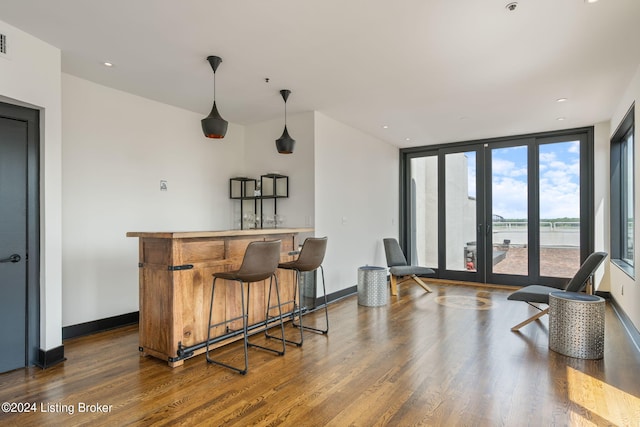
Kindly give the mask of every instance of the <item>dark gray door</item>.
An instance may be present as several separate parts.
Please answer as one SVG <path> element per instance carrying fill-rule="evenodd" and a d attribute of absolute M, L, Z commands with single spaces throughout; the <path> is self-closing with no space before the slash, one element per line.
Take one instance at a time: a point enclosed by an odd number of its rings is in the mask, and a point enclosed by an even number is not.
<path fill-rule="evenodd" d="M 27 147 L 28 123 L 24 121 L 0 117 L 0 321 L 0 342 L 2 346 L 0 353 L 0 373 L 26 366 L 28 357 L 27 348 L 27 181 Z"/>

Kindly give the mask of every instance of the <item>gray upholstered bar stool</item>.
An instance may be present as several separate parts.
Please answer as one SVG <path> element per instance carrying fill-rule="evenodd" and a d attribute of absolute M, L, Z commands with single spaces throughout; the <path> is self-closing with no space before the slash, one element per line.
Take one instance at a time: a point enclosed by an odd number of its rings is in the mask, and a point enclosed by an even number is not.
<path fill-rule="evenodd" d="M 280 259 L 281 240 L 261 241 L 251 242 L 246 249 L 241 267 L 237 270 L 233 271 L 213 273 L 213 279 L 209 317 L 209 324 L 206 346 L 206 362 L 220 365 L 245 375 L 248 370 L 248 346 L 256 347 L 273 352 L 279 355 L 285 355 L 285 335 L 280 300 L 279 286 L 277 277 L 275 273 Z M 254 344 L 248 342 L 248 319 L 251 283 L 270 279 L 269 290 L 270 296 L 275 278 L 275 289 L 278 302 L 279 324 L 282 334 L 282 351 Z M 232 322 L 241 318 L 243 322 L 244 358 L 244 369 L 239 368 L 211 359 L 209 355 L 209 344 L 211 337 L 211 328 Z M 241 296 L 242 315 L 213 325 L 211 324 L 216 283 L 217 279 L 224 279 L 231 283 L 239 284 Z M 266 333 L 269 321 L 269 307 L 267 306 L 264 324 Z M 247 294 L 245 303 L 244 283 L 247 283 Z"/>
<path fill-rule="evenodd" d="M 293 302 L 294 306 L 292 314 L 292 324 L 300 329 L 300 341 L 287 340 L 287 342 L 300 346 L 303 344 L 303 330 L 308 330 L 324 334 L 328 334 L 329 325 L 326 289 L 322 264 L 325 255 L 327 243 L 327 237 L 316 238 L 312 237 L 305 239 L 297 260 L 278 264 L 278 268 L 282 269 L 293 270 L 296 272 L 296 284 L 294 290 L 294 299 L 287 302 Z M 300 272 L 311 272 L 316 270 L 320 269 L 322 276 L 326 329 L 320 329 L 303 325 L 303 320 L 301 302 L 301 297 L 302 291 L 300 277 Z M 297 309 L 299 325 L 294 324 L 296 311 Z"/>

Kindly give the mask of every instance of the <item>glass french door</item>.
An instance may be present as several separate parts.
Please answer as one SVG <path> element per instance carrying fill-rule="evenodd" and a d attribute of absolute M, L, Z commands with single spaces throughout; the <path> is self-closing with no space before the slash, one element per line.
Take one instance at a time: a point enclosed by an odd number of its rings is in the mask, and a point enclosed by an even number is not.
<path fill-rule="evenodd" d="M 577 271 L 581 263 L 592 250 L 592 181 L 589 166 L 592 153 L 590 132 L 507 139 L 466 145 L 444 146 L 407 153 L 403 160 L 404 188 L 403 225 L 401 235 L 412 263 L 436 269 L 438 278 L 500 284 L 522 285 L 533 283 L 561 285 Z"/>
<path fill-rule="evenodd" d="M 409 203 L 408 214 L 408 247 L 411 259 L 414 264 L 430 267 L 438 272 L 438 277 L 466 281 L 480 281 L 484 271 L 483 260 L 484 235 L 481 231 L 482 226 L 478 220 L 484 209 L 483 198 L 478 196 L 478 188 L 481 181 L 478 171 L 483 169 L 478 164 L 482 159 L 481 146 L 440 149 L 409 158 L 408 167 L 410 174 L 406 184 L 410 190 L 407 198 Z"/>
<path fill-rule="evenodd" d="M 481 177 L 483 158 L 482 146 L 462 147 L 458 149 L 443 149 L 440 153 L 440 161 L 443 166 L 443 179 L 440 185 L 440 201 L 442 208 L 441 228 L 445 231 L 440 241 L 442 259 L 440 263 L 443 278 L 468 281 L 481 281 L 484 274 L 485 255 L 482 249 L 485 243 L 484 229 L 485 223 L 483 216 L 484 207 L 483 200 L 483 189 Z"/>
<path fill-rule="evenodd" d="M 539 174 L 537 180 L 539 199 L 539 228 L 537 232 L 537 244 L 539 248 L 539 274 L 541 278 L 549 277 L 572 278 L 594 245 L 590 242 L 593 219 L 593 209 L 588 208 L 592 194 L 587 184 L 589 171 L 582 157 L 587 157 L 586 142 L 579 135 L 561 138 L 548 138 L 538 143 L 537 152 Z"/>
<path fill-rule="evenodd" d="M 410 259 L 417 265 L 427 266 L 434 269 L 438 269 L 439 249 L 439 223 L 438 200 L 438 157 L 436 152 L 429 155 L 416 157 L 410 160 L 411 177 L 408 185 L 410 192 L 409 200 L 411 204 L 410 213 L 410 228 L 411 236 L 408 240 L 409 246 Z"/>
<path fill-rule="evenodd" d="M 486 219 L 488 226 L 486 230 L 487 239 L 485 250 L 487 255 L 486 264 L 486 281 L 492 283 L 526 284 L 529 276 L 534 274 L 536 262 L 532 259 L 532 233 L 535 229 L 536 217 L 531 208 L 535 205 L 535 192 L 529 191 L 536 188 L 531 183 L 535 168 L 532 164 L 531 145 L 530 141 L 507 141 L 484 147 L 487 158 L 487 167 L 485 172 L 487 185 L 487 206 Z"/>

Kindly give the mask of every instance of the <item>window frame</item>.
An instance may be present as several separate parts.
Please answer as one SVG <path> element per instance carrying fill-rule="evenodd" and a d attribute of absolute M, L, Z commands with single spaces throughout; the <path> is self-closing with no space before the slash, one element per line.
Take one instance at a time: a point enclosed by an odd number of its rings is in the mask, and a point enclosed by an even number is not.
<path fill-rule="evenodd" d="M 464 151 L 471 150 L 481 144 L 485 150 L 504 145 L 520 145 L 524 143 L 529 146 L 530 195 L 528 218 L 535 223 L 539 223 L 538 186 L 538 150 L 540 145 L 549 143 L 562 142 L 567 138 L 574 138 L 580 141 L 580 260 L 581 264 L 593 251 L 595 244 L 594 193 L 594 127 L 585 127 L 513 136 L 405 148 L 400 150 L 400 177 L 399 181 L 400 207 L 399 237 L 401 246 L 407 255 L 409 263 L 413 262 L 412 219 L 411 168 L 410 163 L 412 158 L 435 155 L 440 156 L 452 151 Z M 494 283 L 499 276 L 500 284 L 523 286 L 533 283 L 558 287 L 566 285 L 567 278 L 540 276 L 538 252 L 530 251 L 529 274 L 525 276 L 497 275 L 487 276 L 487 272 L 483 270 L 472 277 L 468 274 L 462 278 L 464 272 L 456 274 L 448 272 L 443 268 L 433 268 L 437 278 L 488 283 L 490 278 Z M 483 153 L 476 167 L 483 172 L 477 175 L 477 191 L 484 191 L 487 170 Z M 439 230 L 445 230 L 444 218 L 446 214 L 443 201 L 438 203 Z M 537 228 L 531 228 L 529 240 L 529 245 L 536 250 L 539 245 Z M 484 203 L 487 194 L 477 194 L 481 207 L 478 216 L 490 218 Z M 444 258 L 444 238 L 439 235 L 439 265 Z M 445 166 L 441 162 L 438 167 L 439 185 L 444 181 Z M 486 265 L 485 260 L 478 257 L 478 265 Z M 486 230 L 478 235 L 479 246 Z M 443 189 L 439 188 L 439 198 L 444 197 Z M 439 267 L 445 267 L 443 262 Z"/>
<path fill-rule="evenodd" d="M 610 140 L 610 156 L 611 166 L 610 170 L 611 186 L 610 216 L 611 220 L 611 261 L 632 278 L 635 278 L 635 253 L 636 249 L 635 240 L 635 146 L 635 104 L 632 105 Z M 629 208 L 632 207 L 633 232 L 630 237 L 628 232 Z M 629 247 L 633 258 L 629 261 Z M 633 169 L 630 174 L 628 167 L 629 163 Z M 632 143 L 631 150 L 629 150 L 629 143 Z M 631 200 L 626 196 L 631 193 Z M 630 160 L 629 155 L 633 156 Z"/>

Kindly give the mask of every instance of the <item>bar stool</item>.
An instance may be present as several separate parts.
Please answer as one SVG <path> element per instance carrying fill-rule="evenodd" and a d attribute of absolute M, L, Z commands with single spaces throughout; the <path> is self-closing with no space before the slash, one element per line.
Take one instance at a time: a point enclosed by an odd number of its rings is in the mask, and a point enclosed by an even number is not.
<path fill-rule="evenodd" d="M 248 370 L 248 346 L 260 348 L 281 355 L 285 354 L 285 334 L 280 299 L 278 279 L 275 273 L 280 259 L 281 240 L 261 241 L 251 242 L 246 249 L 241 267 L 237 270 L 233 271 L 214 273 L 212 288 L 206 348 L 206 358 L 207 362 L 225 367 L 244 375 Z M 279 312 L 278 318 L 282 334 L 282 351 L 254 344 L 248 342 L 248 319 L 251 283 L 259 282 L 267 279 L 270 278 L 269 291 L 271 296 L 272 286 L 275 277 L 275 288 Z M 244 358 L 244 369 L 239 368 L 211 359 L 209 355 L 209 344 L 211 337 L 211 329 L 215 327 L 235 321 L 241 318 L 243 322 Z M 213 325 L 211 323 L 215 290 L 217 279 L 224 279 L 232 283 L 240 284 L 242 315 Z M 267 307 L 264 324 L 265 328 L 265 334 L 270 319 L 269 314 L 269 307 Z M 247 301 L 245 305 L 244 283 L 247 283 Z"/>
<path fill-rule="evenodd" d="M 293 302 L 294 306 L 292 314 L 292 323 L 294 327 L 298 327 L 300 331 L 300 341 L 285 340 L 288 342 L 302 347 L 303 341 L 303 330 L 308 330 L 324 334 L 328 334 L 329 326 L 327 299 L 325 282 L 322 264 L 325 255 L 327 243 L 327 237 L 318 238 L 310 237 L 305 240 L 297 260 L 281 263 L 277 267 L 281 269 L 292 270 L 296 271 L 296 288 L 294 288 L 294 300 L 285 302 Z M 312 272 L 319 268 L 322 275 L 326 329 L 319 329 L 303 325 L 301 301 L 302 289 L 300 279 L 300 272 Z M 296 308 L 297 307 L 299 325 L 294 324 Z"/>

